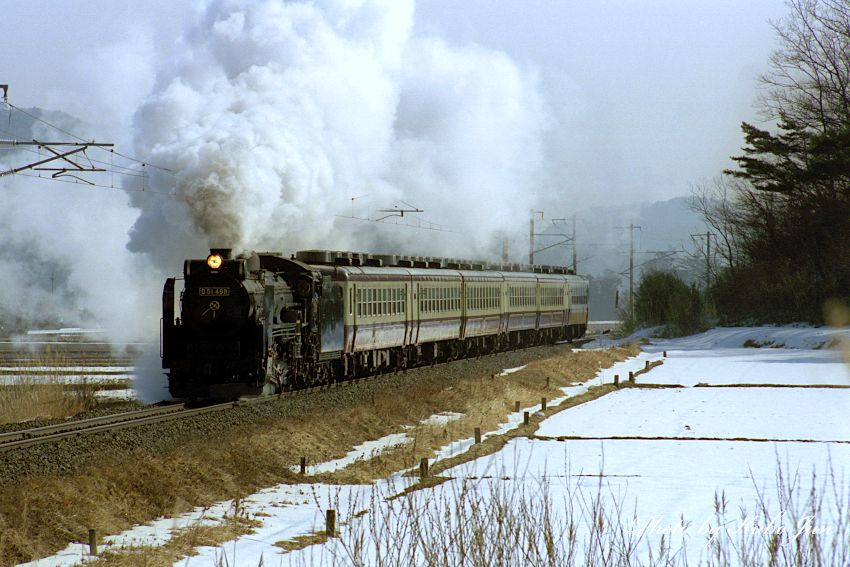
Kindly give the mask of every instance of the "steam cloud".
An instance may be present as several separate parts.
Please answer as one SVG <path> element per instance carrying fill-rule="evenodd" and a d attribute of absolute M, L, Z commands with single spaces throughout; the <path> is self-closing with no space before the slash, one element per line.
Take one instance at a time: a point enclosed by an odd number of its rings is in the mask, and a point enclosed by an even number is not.
<path fill-rule="evenodd" d="M 131 137 L 135 154 L 176 174 L 150 168 L 152 190 L 177 196 L 83 188 L 15 176 L 0 179 L 5 201 L 0 216 L 3 237 L 0 306 L 0 335 L 25 330 L 33 325 L 104 327 L 110 339 L 155 339 L 163 277 L 179 270 L 185 257 L 202 257 L 210 246 L 283 251 L 321 247 L 397 253 L 472 256 L 493 254 L 494 232 L 525 235 L 526 212 L 534 205 L 546 114 L 535 71 L 519 67 L 502 53 L 474 45 L 452 46 L 440 38 L 414 33 L 414 0 L 320 0 L 308 2 L 213 0 L 179 39 L 179 59 L 157 62 L 148 42 L 129 38 L 129 47 L 109 46 L 109 53 L 129 54 L 115 59 L 116 70 L 102 73 L 103 85 L 92 97 L 112 96 L 123 102 L 90 101 L 86 108 L 104 109 L 100 116 L 85 115 L 86 123 L 54 113 L 45 118 L 67 130 L 116 142 L 121 149 Z M 338 216 L 370 216 L 404 201 L 425 209 L 425 219 L 453 227 L 458 233 L 438 233 L 356 221 Z M 56 133 L 15 113 L 3 113 L 3 136 L 13 138 L 52 138 Z M 23 157 L 5 152 L 3 168 L 19 165 Z M 154 84 L 151 94 L 141 92 L 141 84 Z M 137 78 L 128 81 L 128 60 Z"/>
<path fill-rule="evenodd" d="M 133 228 L 128 247 L 174 266 L 189 248 L 199 254 L 208 246 L 291 251 L 299 248 L 375 249 L 403 253 L 450 253 L 467 256 L 483 252 L 496 232 L 518 232 L 535 200 L 535 177 L 541 162 L 540 138 L 545 127 L 545 113 L 534 72 L 519 68 L 506 55 L 474 45 L 455 47 L 436 37 L 419 37 L 413 33 L 414 0 L 324 0 L 306 2 L 213 0 L 197 23 L 184 34 L 181 59 L 159 73 L 154 92 L 136 113 L 136 150 L 153 162 L 177 171 L 176 175 L 156 174 L 155 189 L 175 191 L 178 200 L 144 208 Z M 402 200 L 423 208 L 427 219 L 456 228 L 457 233 L 426 233 L 352 221 L 336 215 L 365 215 L 377 209 L 400 204 Z"/>

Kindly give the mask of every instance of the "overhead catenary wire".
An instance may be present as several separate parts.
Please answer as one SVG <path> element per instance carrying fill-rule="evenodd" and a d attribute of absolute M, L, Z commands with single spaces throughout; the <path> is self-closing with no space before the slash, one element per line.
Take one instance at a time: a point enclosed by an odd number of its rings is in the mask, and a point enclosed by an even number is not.
<path fill-rule="evenodd" d="M 30 113 L 23 109 L 7 101 L 5 104 L 11 109 L 20 112 L 25 115 L 77 140 L 82 143 L 90 143 L 92 140 L 87 140 L 42 118 Z M 164 167 L 124 154 L 113 149 L 112 152 L 116 155 L 144 166 L 154 168 L 170 174 L 176 174 L 174 170 Z"/>
<path fill-rule="evenodd" d="M 175 196 L 175 191 L 156 191 L 146 186 L 145 179 L 150 178 L 145 169 L 153 168 L 166 174 L 174 175 L 175 171 L 136 158 L 115 150 L 112 144 L 102 144 L 86 140 L 72 132 L 6 101 L 1 105 L 9 108 L 9 119 L 7 128 L 0 127 L 0 131 L 10 139 L 0 141 L 4 142 L 0 149 L 11 149 L 42 157 L 44 148 L 56 155 L 56 160 L 67 160 L 65 156 L 77 154 L 88 163 L 88 167 L 82 168 L 74 162 L 70 162 L 73 167 L 50 169 L 46 167 L 31 167 L 32 171 L 55 171 L 53 175 L 47 176 L 37 173 L 24 173 L 27 167 L 15 168 L 5 173 L 9 175 L 18 175 L 31 178 L 130 192 Z M 46 142 L 16 140 L 16 135 L 11 129 L 13 111 L 18 112 L 61 133 L 76 141 Z M 82 172 L 89 173 L 110 173 L 110 184 L 97 183 L 75 175 Z M 89 156 L 87 151 L 100 150 L 109 152 L 108 161 Z M 72 150 L 61 154 L 50 146 L 80 147 L 79 151 Z M 128 181 L 132 178 L 139 179 L 141 183 L 120 182 L 116 185 L 116 175 Z M 115 163 L 116 157 L 132 163 L 128 164 Z M 30 166 L 37 166 L 46 161 L 40 160 Z"/>
<path fill-rule="evenodd" d="M 29 173 L 18 173 L 14 175 L 46 181 L 68 183 L 79 185 L 132 192 L 134 192 L 175 197 L 175 191 L 158 191 L 147 188 L 134 188 L 127 186 L 118 187 L 90 182 L 75 181 L 67 179 L 50 177 Z"/>

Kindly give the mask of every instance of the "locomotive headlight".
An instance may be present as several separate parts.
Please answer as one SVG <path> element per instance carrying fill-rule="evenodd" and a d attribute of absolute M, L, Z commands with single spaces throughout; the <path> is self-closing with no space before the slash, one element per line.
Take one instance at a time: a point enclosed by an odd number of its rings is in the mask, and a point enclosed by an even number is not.
<path fill-rule="evenodd" d="M 207 264 L 211 269 L 216 270 L 220 268 L 223 262 L 222 257 L 218 254 L 210 254 L 207 259 Z"/>

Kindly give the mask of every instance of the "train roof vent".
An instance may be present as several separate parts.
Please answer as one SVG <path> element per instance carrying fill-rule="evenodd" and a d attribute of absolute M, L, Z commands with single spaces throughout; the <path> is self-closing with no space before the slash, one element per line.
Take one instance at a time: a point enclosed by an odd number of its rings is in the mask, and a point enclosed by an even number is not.
<path fill-rule="evenodd" d="M 376 267 L 382 267 L 383 263 L 380 258 L 372 257 L 367 257 L 362 259 L 365 266 Z"/>
<path fill-rule="evenodd" d="M 331 264 L 335 263 L 334 252 L 323 250 L 307 250 L 296 252 L 295 257 L 296 260 L 309 264 Z"/>
<path fill-rule="evenodd" d="M 375 258 L 381 261 L 383 266 L 395 266 L 399 265 L 399 256 L 394 254 L 378 254 L 370 256 L 373 258 Z"/>

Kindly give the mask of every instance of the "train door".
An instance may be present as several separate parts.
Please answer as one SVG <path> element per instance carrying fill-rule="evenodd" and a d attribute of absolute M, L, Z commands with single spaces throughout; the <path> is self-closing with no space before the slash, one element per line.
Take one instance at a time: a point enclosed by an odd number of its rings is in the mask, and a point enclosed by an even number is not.
<path fill-rule="evenodd" d="M 403 300 L 405 324 L 403 345 L 408 345 L 413 343 L 413 316 L 411 286 L 410 282 L 405 282 L 403 290 Z"/>
<path fill-rule="evenodd" d="M 352 329 L 350 351 L 354 353 L 357 342 L 357 334 L 362 306 L 360 294 L 361 292 L 356 283 L 351 285 L 351 291 L 353 299 Z"/>
<path fill-rule="evenodd" d="M 421 325 L 422 315 L 422 310 L 418 308 L 422 305 L 419 298 L 422 298 L 422 285 L 417 282 L 416 287 L 413 293 L 413 343 L 419 343 L 419 326 Z"/>

